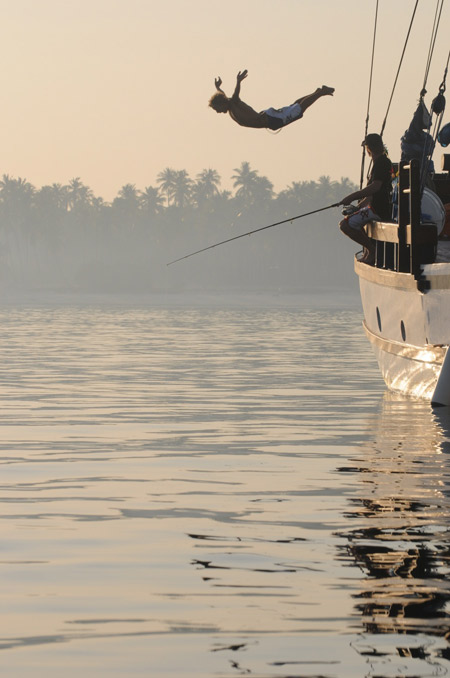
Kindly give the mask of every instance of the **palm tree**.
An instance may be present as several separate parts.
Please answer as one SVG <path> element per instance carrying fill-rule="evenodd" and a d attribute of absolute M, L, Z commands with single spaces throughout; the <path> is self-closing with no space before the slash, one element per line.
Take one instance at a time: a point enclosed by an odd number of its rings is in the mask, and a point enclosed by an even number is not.
<path fill-rule="evenodd" d="M 267 177 L 263 176 L 257 176 L 253 184 L 252 190 L 253 192 L 253 202 L 262 201 L 266 202 L 273 199 L 274 194 L 273 189 L 273 185 Z"/>
<path fill-rule="evenodd" d="M 147 186 L 140 194 L 140 204 L 143 210 L 147 214 L 155 215 L 161 213 L 163 206 L 163 199 L 157 187 Z"/>
<path fill-rule="evenodd" d="M 56 212 L 65 213 L 68 207 L 68 187 L 55 183 L 51 185 L 45 185 L 35 194 L 35 202 L 38 207 L 45 212 L 46 209 L 56 213 Z"/>
<path fill-rule="evenodd" d="M 236 189 L 236 197 L 240 198 L 247 204 L 251 204 L 252 192 L 253 187 L 258 175 L 256 171 L 251 169 L 249 162 L 243 161 L 240 167 L 233 170 L 235 174 L 231 176 L 234 181 L 233 185 Z"/>
<path fill-rule="evenodd" d="M 36 193 L 34 202 L 37 211 L 43 220 L 52 221 L 53 216 L 57 214 L 59 210 L 59 206 L 55 198 L 55 196 L 50 185 L 45 185 Z"/>
<path fill-rule="evenodd" d="M 340 194 L 342 193 L 341 197 L 356 191 L 358 187 L 355 183 L 351 181 L 348 177 L 341 177 L 340 182 L 336 182 L 336 188 Z"/>
<path fill-rule="evenodd" d="M 192 192 L 192 180 L 190 179 L 186 170 L 180 170 L 175 172 L 172 196 L 174 205 L 179 208 L 184 208 L 190 204 Z"/>
<path fill-rule="evenodd" d="M 192 194 L 194 200 L 199 207 L 202 204 L 210 202 L 219 192 L 219 188 L 221 181 L 220 175 L 216 170 L 210 169 L 203 169 L 196 177 L 196 182 L 193 187 Z"/>
<path fill-rule="evenodd" d="M 234 180 L 234 187 L 237 187 L 236 198 L 243 203 L 245 208 L 258 204 L 263 203 L 267 206 L 268 201 L 273 198 L 273 185 L 267 177 L 258 175 L 257 171 L 251 169 L 248 162 L 243 162 L 240 168 L 233 170 L 237 173 L 232 176 Z"/>
<path fill-rule="evenodd" d="M 232 195 L 231 191 L 228 190 L 218 191 L 217 197 L 216 195 L 215 198 L 219 203 L 225 203 L 229 201 L 231 199 Z"/>
<path fill-rule="evenodd" d="M 318 201 L 322 204 L 327 205 L 335 200 L 336 192 L 336 182 L 331 180 L 329 176 L 323 176 L 325 175 L 319 177 L 319 181 L 317 187 L 317 193 Z"/>
<path fill-rule="evenodd" d="M 123 203 L 137 207 L 139 203 L 139 199 L 138 192 L 134 184 L 126 184 L 122 186 L 118 193 L 118 198 Z"/>
<path fill-rule="evenodd" d="M 55 204 L 61 209 L 65 211 L 69 210 L 68 209 L 69 195 L 69 187 L 66 185 L 62 185 L 59 183 L 53 183 L 50 187 L 52 198 Z"/>
<path fill-rule="evenodd" d="M 104 209 L 103 208 L 107 207 L 107 204 L 101 196 L 95 197 L 95 195 L 92 199 L 92 208 L 93 206 L 95 212 L 100 212 Z"/>
<path fill-rule="evenodd" d="M 34 186 L 25 179 L 19 178 L 15 179 L 5 173 L 0 181 L 0 210 L 3 235 L 3 246 L 10 258 L 10 264 L 18 266 L 18 273 L 24 275 L 30 260 L 30 244 L 33 235 L 31 227 L 34 223 L 33 213 L 35 190 Z"/>
<path fill-rule="evenodd" d="M 8 174 L 4 174 L 0 183 L 0 199 L 5 204 L 8 202 L 15 202 L 18 204 L 30 203 L 35 191 L 35 187 L 25 179 L 20 178 L 16 179 L 12 178 Z"/>
<path fill-rule="evenodd" d="M 176 171 L 171 168 L 167 168 L 159 173 L 157 177 L 157 183 L 160 184 L 160 191 L 166 195 L 167 201 L 167 206 L 169 206 L 171 198 L 173 197 L 174 183 L 175 181 Z"/>
<path fill-rule="evenodd" d="M 135 226 L 136 222 L 140 203 L 139 194 L 134 184 L 126 184 L 122 186 L 112 204 L 113 209 L 119 217 L 122 226 Z"/>
<path fill-rule="evenodd" d="M 78 209 L 87 207 L 90 203 L 93 196 L 92 190 L 87 186 L 82 183 L 79 177 L 71 179 L 67 188 L 68 208 L 71 211 Z"/>
<path fill-rule="evenodd" d="M 301 203 L 307 203 L 314 202 L 316 197 L 317 190 L 317 186 L 316 182 L 312 181 L 304 181 L 300 182 L 293 182 L 287 189 L 287 194 L 289 198 L 300 204 Z"/>

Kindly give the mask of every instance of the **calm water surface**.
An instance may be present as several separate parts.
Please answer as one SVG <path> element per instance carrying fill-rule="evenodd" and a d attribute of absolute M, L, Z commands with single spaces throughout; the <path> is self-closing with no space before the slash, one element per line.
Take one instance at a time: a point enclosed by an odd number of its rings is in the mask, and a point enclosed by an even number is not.
<path fill-rule="evenodd" d="M 11 304 L 0 306 L 0 505 L 0 665 L 5 676 L 23 677 L 136 676 L 182 678 L 228 678 L 247 675 L 258 678 L 343 678 L 450 675 L 449 631 L 450 421 L 445 412 L 433 413 L 427 404 L 387 395 L 361 327 L 360 308 L 293 303 L 175 304 L 151 303 Z"/>

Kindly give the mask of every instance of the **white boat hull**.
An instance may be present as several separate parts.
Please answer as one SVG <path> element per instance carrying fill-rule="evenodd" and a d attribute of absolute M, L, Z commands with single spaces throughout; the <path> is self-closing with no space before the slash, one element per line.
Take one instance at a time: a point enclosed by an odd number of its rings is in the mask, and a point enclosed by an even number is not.
<path fill-rule="evenodd" d="M 364 311 L 364 328 L 372 346 L 385 382 L 391 390 L 430 401 L 434 405 L 450 406 L 450 353 L 448 349 L 450 341 L 450 264 L 433 264 L 422 267 L 429 289 L 421 293 L 413 275 L 371 267 L 356 261 L 355 268 L 360 280 L 361 297 Z"/>
<path fill-rule="evenodd" d="M 434 402 L 434 396 L 441 373 L 444 360 L 447 352 L 447 348 L 435 352 L 432 347 L 415 347 L 407 344 L 403 345 L 404 352 L 399 351 L 400 345 L 392 342 L 387 342 L 380 337 L 372 334 L 364 323 L 364 328 L 371 343 L 383 377 L 387 385 L 391 390 L 416 397 L 423 398 Z"/>

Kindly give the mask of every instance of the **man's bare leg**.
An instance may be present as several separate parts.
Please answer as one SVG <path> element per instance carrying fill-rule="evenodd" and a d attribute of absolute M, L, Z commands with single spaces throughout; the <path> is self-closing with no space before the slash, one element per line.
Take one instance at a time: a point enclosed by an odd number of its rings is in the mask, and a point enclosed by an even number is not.
<path fill-rule="evenodd" d="M 376 249 L 374 241 L 368 237 L 364 229 L 359 230 L 351 227 L 346 219 L 343 219 L 339 225 L 341 231 L 351 239 L 362 246 L 366 250 L 362 261 L 369 264 L 373 264 L 375 260 L 375 255 Z"/>
<path fill-rule="evenodd" d="M 317 88 L 315 92 L 300 98 L 293 103 L 298 103 L 301 107 L 303 112 L 320 98 L 327 95 L 331 96 L 335 92 L 334 88 L 324 86 Z"/>

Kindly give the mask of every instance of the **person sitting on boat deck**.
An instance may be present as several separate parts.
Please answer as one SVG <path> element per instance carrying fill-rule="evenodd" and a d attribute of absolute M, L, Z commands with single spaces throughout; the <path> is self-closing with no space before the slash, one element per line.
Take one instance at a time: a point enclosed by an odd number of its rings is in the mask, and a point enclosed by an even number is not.
<path fill-rule="evenodd" d="M 334 88 L 324 86 L 317 88 L 315 92 L 298 99 L 292 104 L 281 109 L 269 108 L 258 113 L 250 106 L 240 99 L 240 83 L 248 76 L 248 70 L 237 73 L 237 80 L 235 90 L 231 98 L 227 97 L 221 88 L 222 82 L 221 77 L 215 78 L 216 93 L 210 98 L 209 105 L 218 113 L 228 113 L 235 122 L 244 127 L 257 128 L 267 128 L 271 130 L 277 130 L 303 117 L 304 111 L 321 97 L 334 94 Z"/>
<path fill-rule="evenodd" d="M 366 187 L 350 194 L 341 200 L 339 204 L 346 206 L 356 200 L 359 201 L 357 211 L 345 217 L 339 224 L 342 232 L 357 243 L 363 246 L 365 252 L 361 261 L 372 265 L 375 261 L 375 242 L 365 233 L 364 225 L 373 220 L 378 221 L 391 221 L 391 181 L 392 165 L 380 134 L 367 134 L 362 144 L 366 150 L 373 163 L 369 173 Z"/>

